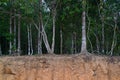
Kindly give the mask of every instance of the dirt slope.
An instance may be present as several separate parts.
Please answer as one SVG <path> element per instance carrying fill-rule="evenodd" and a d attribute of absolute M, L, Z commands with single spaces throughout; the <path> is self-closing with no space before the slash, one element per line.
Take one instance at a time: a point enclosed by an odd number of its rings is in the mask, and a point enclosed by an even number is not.
<path fill-rule="evenodd" d="M 120 57 L 111 57 L 93 56 L 88 56 L 81 55 L 77 56 L 41 56 L 37 57 L 33 56 L 12 57 L 0 57 L 0 80 L 120 80 Z"/>

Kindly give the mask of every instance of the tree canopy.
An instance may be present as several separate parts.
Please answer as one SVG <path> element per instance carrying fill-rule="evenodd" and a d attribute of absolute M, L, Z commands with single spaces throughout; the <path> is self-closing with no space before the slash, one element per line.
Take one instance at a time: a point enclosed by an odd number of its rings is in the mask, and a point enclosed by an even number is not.
<path fill-rule="evenodd" d="M 21 55 L 26 55 L 29 51 L 34 53 L 31 54 L 36 54 L 41 52 L 38 52 L 38 49 L 42 51 L 43 55 L 45 52 L 45 54 L 49 52 L 53 52 L 57 54 L 63 53 L 64 54 L 71 54 L 80 53 L 81 49 L 82 35 L 82 16 L 84 10 L 86 13 L 85 17 L 86 21 L 86 36 L 87 50 L 88 52 L 103 55 L 120 55 L 120 18 L 119 20 L 120 14 L 120 1 L 118 0 L 0 0 L 0 46 L 3 55 L 5 54 L 9 54 L 10 46 L 10 41 L 13 53 L 17 52 L 18 46 L 21 48 Z M 52 50 L 52 45 L 54 49 L 54 51 L 52 51 Z M 19 43 L 20 45 L 17 44 Z M 12 45 L 15 44 L 17 45 Z"/>

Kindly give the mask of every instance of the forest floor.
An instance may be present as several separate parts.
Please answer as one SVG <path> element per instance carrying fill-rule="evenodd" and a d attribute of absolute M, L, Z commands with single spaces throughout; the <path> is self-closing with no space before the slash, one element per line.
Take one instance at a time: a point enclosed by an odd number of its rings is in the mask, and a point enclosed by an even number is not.
<path fill-rule="evenodd" d="M 88 55 L 80 54 L 76 54 L 74 55 L 44 55 L 26 56 L 6 56 L 0 57 L 0 80 L 120 80 L 120 57 L 118 57 L 98 56 L 90 54 Z"/>

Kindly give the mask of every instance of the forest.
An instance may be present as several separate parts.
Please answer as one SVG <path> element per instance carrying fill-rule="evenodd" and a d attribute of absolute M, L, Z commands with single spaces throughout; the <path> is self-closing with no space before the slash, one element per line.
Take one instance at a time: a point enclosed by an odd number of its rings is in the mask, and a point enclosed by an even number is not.
<path fill-rule="evenodd" d="M 87 52 L 99 55 L 118 56 L 120 55 L 120 4 L 120 0 L 0 0 L 0 55 L 33 55 L 40 54 L 38 55 L 45 54 L 70 54 L 87 53 Z"/>

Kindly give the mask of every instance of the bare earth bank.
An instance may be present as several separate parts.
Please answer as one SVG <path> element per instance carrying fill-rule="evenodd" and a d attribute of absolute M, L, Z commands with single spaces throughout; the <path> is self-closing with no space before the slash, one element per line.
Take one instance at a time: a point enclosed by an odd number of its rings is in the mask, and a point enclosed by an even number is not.
<path fill-rule="evenodd" d="M 5 57 L 0 57 L 0 80 L 120 80 L 120 57 L 110 57 L 90 55 L 91 56 L 80 55 L 62 56 L 51 55 L 47 55 L 45 56 L 23 56 Z"/>

